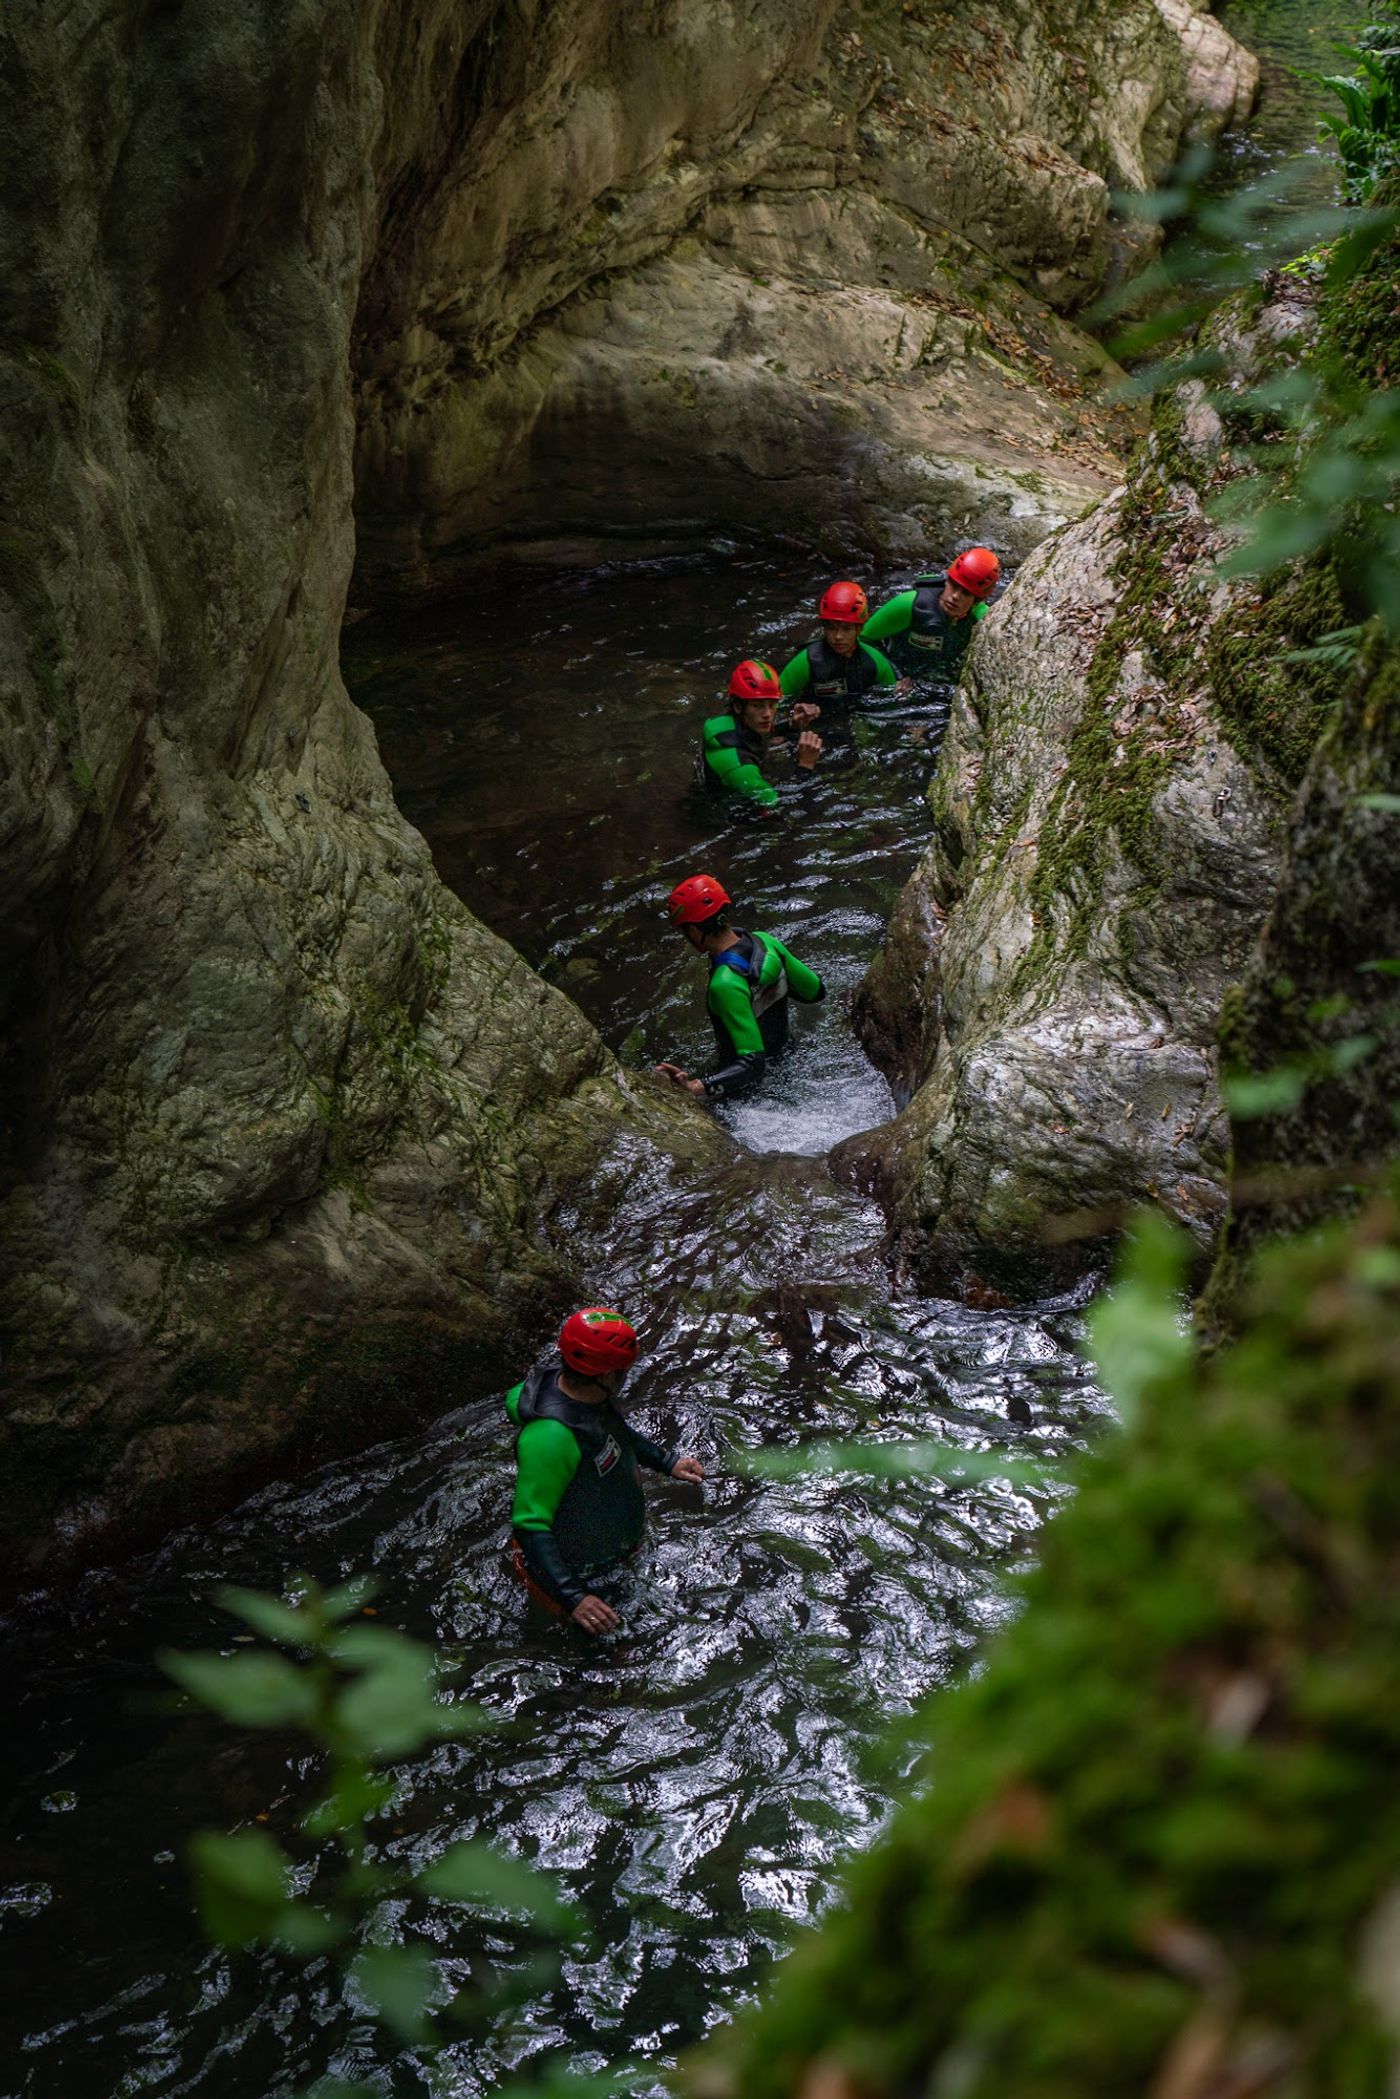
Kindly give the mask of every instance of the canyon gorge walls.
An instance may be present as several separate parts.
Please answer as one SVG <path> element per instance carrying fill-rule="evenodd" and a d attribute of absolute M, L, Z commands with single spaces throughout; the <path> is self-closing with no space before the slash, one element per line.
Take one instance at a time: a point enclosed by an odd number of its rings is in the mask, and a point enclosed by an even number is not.
<path fill-rule="evenodd" d="M 19 0 L 0 26 L 4 131 L 0 708 L 4 1129 L 0 1190 L 4 1352 L 3 1529 L 21 1580 L 182 1519 L 297 1451 L 330 1451 L 451 1403 L 462 1378 L 492 1373 L 570 1280 L 547 1220 L 623 1132 L 682 1161 L 716 1156 L 725 1140 L 620 1071 L 583 1019 L 441 889 L 338 676 L 337 640 L 359 534 L 362 593 L 454 590 L 491 549 L 586 555 L 604 542 L 771 529 L 898 553 L 966 527 L 1021 553 L 1109 486 L 1118 470 L 1096 391 L 1105 358 L 1072 324 L 1073 309 L 1133 254 L 1109 212 L 1109 185 L 1149 182 L 1192 127 L 1218 125 L 1250 90 L 1250 64 L 1202 18 L 1166 1 L 1054 0 L 1010 7 L 638 6 L 295 0 L 79 0 L 60 11 Z"/>

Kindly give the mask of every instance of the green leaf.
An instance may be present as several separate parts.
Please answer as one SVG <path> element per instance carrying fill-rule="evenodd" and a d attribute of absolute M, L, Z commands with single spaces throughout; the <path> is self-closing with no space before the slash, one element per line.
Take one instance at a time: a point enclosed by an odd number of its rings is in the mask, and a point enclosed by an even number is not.
<path fill-rule="evenodd" d="M 1134 1225 L 1120 1258 L 1118 1275 L 1111 1290 L 1093 1308 L 1088 1318 L 1089 1352 L 1103 1384 L 1116 1401 L 1127 1427 L 1136 1423 L 1142 1402 L 1150 1393 L 1183 1377 L 1194 1357 L 1194 1339 L 1184 1323 L 1180 1301 L 1191 1242 L 1158 1212 L 1143 1212 Z"/>
<path fill-rule="evenodd" d="M 1378 812 L 1391 814 L 1400 813 L 1400 795 L 1386 792 L 1375 792 L 1361 795 L 1356 798 L 1358 805 Z"/>
<path fill-rule="evenodd" d="M 1392 958 L 1383 958 L 1365 962 L 1358 966 L 1360 972 L 1378 973 L 1392 978 L 1400 977 L 1400 959 Z"/>
<path fill-rule="evenodd" d="M 379 1591 L 379 1584 L 373 1576 L 360 1576 L 330 1590 L 322 1599 L 321 1608 L 327 1620 L 337 1622 L 356 1615 Z"/>
<path fill-rule="evenodd" d="M 487 1730 L 499 1724 L 480 1708 L 467 1702 L 447 1703 L 438 1697 L 442 1671 L 434 1651 L 389 1628 L 356 1624 L 346 1627 L 331 1644 L 332 1658 L 359 1673 L 335 1698 L 334 1719 L 345 1745 L 355 1754 L 373 1761 L 408 1754 L 435 1739 Z"/>
<path fill-rule="evenodd" d="M 388 1628 L 354 1625 L 343 1630 L 330 1648 L 334 1658 L 360 1673 L 335 1698 L 335 1725 L 356 1754 L 375 1761 L 410 1753 L 443 1734 L 445 1709 L 436 1700 L 437 1661 L 430 1649 Z"/>
<path fill-rule="evenodd" d="M 380 1776 L 364 1768 L 356 1767 L 344 1773 L 335 1787 L 309 1810 L 302 1819 L 301 1828 L 316 1839 L 330 1836 L 348 1828 L 358 1827 L 380 1813 L 392 1800 L 398 1789 L 397 1781 Z"/>
<path fill-rule="evenodd" d="M 1307 1082 L 1307 1073 L 1295 1068 L 1281 1067 L 1262 1074 L 1240 1074 L 1223 1080 L 1222 1090 L 1227 1107 L 1234 1118 L 1241 1121 L 1253 1120 L 1267 1115 L 1289 1113 L 1301 1101 Z"/>
<path fill-rule="evenodd" d="M 417 1886 L 426 1894 L 443 1901 L 505 1912 L 560 1931 L 575 1920 L 575 1913 L 561 1895 L 556 1882 L 532 1866 L 480 1842 L 458 1842 L 415 1878 Z"/>
<path fill-rule="evenodd" d="M 206 1831 L 193 1837 L 188 1849 L 197 1874 L 201 1914 L 211 1936 L 221 1944 L 237 1947 L 267 1936 L 289 1907 L 290 1861 L 275 1840 L 264 1830 L 251 1830 L 228 1834 Z"/>
<path fill-rule="evenodd" d="M 1353 1275 L 1365 1286 L 1379 1290 L 1388 1290 L 1400 1285 L 1400 1249 L 1387 1244 L 1362 1247 L 1353 1260 Z"/>
<path fill-rule="evenodd" d="M 1320 1025 L 1338 1019 L 1352 1010 L 1353 1001 L 1350 995 L 1338 993 L 1311 1002 L 1306 1010 L 1306 1018 L 1311 1024 Z"/>
<path fill-rule="evenodd" d="M 306 1903 L 294 1902 L 289 1904 L 269 1928 L 267 1935 L 274 1943 L 292 1952 L 309 1957 L 325 1951 L 344 1938 L 349 1927 L 349 1919 L 341 1912 L 319 1910 Z"/>
<path fill-rule="evenodd" d="M 272 1595 L 227 1585 L 216 1592 L 216 1600 L 222 1608 L 241 1619 L 266 1638 L 280 1645 L 297 1648 L 313 1647 L 321 1630 L 322 1622 L 319 1611 L 307 1605 L 294 1606 Z"/>
<path fill-rule="evenodd" d="M 160 1657 L 161 1666 L 184 1690 L 224 1719 L 245 1727 L 275 1727 L 307 1724 L 315 1718 L 317 1707 L 316 1685 L 310 1675 L 279 1655 L 253 1653 L 226 1657 L 208 1653 L 183 1654 L 167 1652 Z"/>
<path fill-rule="evenodd" d="M 848 1475 L 884 1479 L 939 1477 L 955 1485 L 1001 1479 L 1017 1487 L 1037 1488 L 1058 1477 L 1054 1467 L 1040 1461 L 1012 1458 L 1003 1452 L 965 1450 L 932 1438 L 864 1443 L 850 1438 L 819 1441 L 789 1449 L 763 1449 L 732 1453 L 730 1461 L 734 1470 L 755 1477 L 786 1479 L 797 1477 Z"/>
<path fill-rule="evenodd" d="M 427 2010 L 440 1984 L 433 1956 L 420 1947 L 372 1946 L 362 1949 L 349 1970 L 354 1985 L 372 2007 L 378 2018 L 404 2041 L 411 2043 L 423 2040 L 429 2033 Z"/>
<path fill-rule="evenodd" d="M 1353 1068 L 1372 1054 L 1377 1046 L 1377 1039 L 1374 1035 L 1362 1034 L 1344 1040 L 1333 1046 L 1328 1055 L 1328 1062 L 1333 1073 L 1341 1074 Z"/>

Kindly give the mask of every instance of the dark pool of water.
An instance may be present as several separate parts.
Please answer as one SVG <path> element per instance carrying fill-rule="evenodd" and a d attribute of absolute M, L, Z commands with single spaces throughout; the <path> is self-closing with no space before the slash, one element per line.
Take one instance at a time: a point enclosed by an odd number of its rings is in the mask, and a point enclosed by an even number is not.
<path fill-rule="evenodd" d="M 380 2074 L 384 2091 L 482 2095 L 525 2066 L 662 2065 L 753 1992 L 770 1963 L 831 1898 L 842 1858 L 870 1839 L 901 1787 L 908 1759 L 880 1752 L 888 1724 L 961 1667 L 1007 1610 L 998 1574 L 1024 1557 L 1059 1488 L 1053 1466 L 1082 1441 L 1102 1406 L 1076 1357 L 1077 1303 L 983 1312 L 892 1292 L 880 1255 L 880 1219 L 802 1159 L 742 1162 L 698 1188 L 676 1187 L 655 1159 L 621 1156 L 598 1200 L 623 1205 L 621 1226 L 597 1240 L 599 1207 L 558 1222 L 598 1284 L 638 1313 L 649 1345 L 629 1404 L 643 1424 L 700 1455 L 711 1478 L 703 1492 L 658 1484 L 650 1544 L 618 1589 L 626 1632 L 606 1648 L 529 1619 L 501 1554 L 512 1467 L 498 1398 L 475 1394 L 439 1429 L 262 1495 L 212 1535 L 179 1539 L 147 1566 L 91 1583 L 72 1619 L 48 1621 L 28 1659 L 34 1687 L 12 1707 L 6 1861 L 7 2095 L 290 2094 L 327 2070 Z M 267 1817 L 288 1833 L 308 1782 L 298 1755 L 162 1709 L 150 1655 L 160 1645 L 226 1644 L 230 1630 L 206 1600 L 221 1579 L 269 1585 L 304 1567 L 325 1578 L 369 1566 L 381 1575 L 380 1614 L 464 1660 L 471 1692 L 507 1723 L 498 1737 L 445 1746 L 407 1763 L 383 1849 L 425 1863 L 457 1837 L 484 1834 L 558 1872 L 588 1919 L 559 1976 L 458 2047 L 430 2084 L 344 2002 L 329 1968 L 213 1953 L 201 1944 L 176 1855 L 191 1829 Z M 1042 1485 L 814 1477 L 756 1482 L 736 1470 L 736 1453 L 828 1436 L 936 1439 L 953 1448 L 1048 1460 Z M 457 1914 L 439 1926 L 444 1973 L 460 1983 L 493 1942 Z"/>
<path fill-rule="evenodd" d="M 889 910 L 929 835 L 925 799 L 944 710 L 925 698 L 880 708 L 858 722 L 851 747 L 825 758 L 808 781 L 774 767 L 786 802 L 778 822 L 738 823 L 689 784 L 702 721 L 721 708 L 729 670 L 746 653 L 783 664 L 810 636 L 823 575 L 801 559 L 755 561 L 715 554 L 700 559 L 496 584 L 485 608 L 373 617 L 350 630 L 345 664 L 353 692 L 373 717 L 402 808 L 430 841 L 440 873 L 472 909 L 573 998 L 626 1060 L 712 1061 L 702 966 L 664 920 L 663 899 L 681 876 L 703 869 L 719 876 L 740 906 L 740 923 L 771 929 L 828 981 L 830 1003 L 796 1017 L 794 1048 L 761 1099 L 725 1109 L 725 1120 L 754 1149 L 815 1154 L 891 1113 L 890 1093 L 851 1039 L 843 1004 L 878 944 Z"/>
<path fill-rule="evenodd" d="M 555 1230 L 596 1293 L 626 1306 L 648 1342 L 631 1404 L 648 1426 L 698 1453 L 711 1477 L 703 1493 L 659 1485 L 651 1542 L 619 1590 L 626 1633 L 605 1648 L 531 1619 L 501 1556 L 512 1464 L 498 1395 L 465 1392 L 449 1425 L 263 1496 L 209 1537 L 190 1536 L 144 1567 L 89 1584 L 76 1617 L 47 1623 L 19 1721 L 4 1921 L 13 1948 L 9 2093 L 290 2093 L 327 2069 L 382 2072 L 387 2090 L 420 2090 L 418 2073 L 343 2002 L 330 1971 L 209 1953 L 199 1942 L 177 1853 L 189 1830 L 267 1815 L 288 1828 L 307 1781 L 298 1756 L 162 1708 L 152 1650 L 228 1638 L 207 1598 L 221 1578 L 274 1586 L 293 1572 L 379 1571 L 381 1614 L 465 1659 L 471 1691 L 510 1725 L 496 1738 L 442 1748 L 409 1764 L 385 1849 L 427 1860 L 458 1836 L 482 1833 L 562 1874 L 589 1921 L 561 1974 L 456 2051 L 431 2088 L 475 2096 L 526 2064 L 662 2066 L 752 1992 L 775 1955 L 831 1900 L 841 1861 L 879 1827 L 908 1763 L 879 1751 L 890 1721 L 960 1669 L 1007 1608 L 1000 1582 L 1061 1490 L 1058 1462 L 1085 1442 L 1103 1408 L 1077 1353 L 1077 1302 L 983 1312 L 910 1294 L 888 1270 L 879 1213 L 832 1183 L 815 1153 L 889 1113 L 889 1095 L 854 1043 L 842 1006 L 927 835 L 926 787 L 942 713 L 927 697 L 873 715 L 770 827 L 734 826 L 686 793 L 695 734 L 738 654 L 783 658 L 807 636 L 818 576 L 798 562 L 748 564 L 714 553 L 699 562 L 497 587 L 488 609 L 360 623 L 347 651 L 351 684 L 373 714 L 403 803 L 465 900 L 571 992 L 625 1054 L 708 1059 L 702 974 L 659 910 L 679 875 L 705 866 L 826 976 L 834 996 L 798 1018 L 796 1047 L 762 1100 L 729 1111 L 746 1153 L 694 1186 L 629 1141 Z M 735 1454 L 830 1437 L 909 1439 L 1050 1462 L 1039 1483 L 746 1477 Z M 489 1942 L 460 1918 L 443 1928 L 444 1972 L 461 1981 Z"/>

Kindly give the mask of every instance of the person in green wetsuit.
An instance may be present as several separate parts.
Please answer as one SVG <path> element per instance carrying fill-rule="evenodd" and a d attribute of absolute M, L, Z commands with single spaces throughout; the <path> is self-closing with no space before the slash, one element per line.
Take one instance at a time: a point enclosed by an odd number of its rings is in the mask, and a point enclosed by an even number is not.
<path fill-rule="evenodd" d="M 697 1459 L 664 1450 L 628 1425 L 614 1403 L 640 1348 L 634 1328 L 620 1315 L 605 1307 L 587 1307 L 568 1316 L 558 1337 L 561 1362 L 536 1373 L 506 1394 L 506 1414 L 516 1430 L 516 1483 L 511 1515 L 512 1555 L 516 1570 L 534 1598 L 594 1635 L 614 1631 L 620 1622 L 617 1612 L 589 1588 L 587 1578 L 635 1549 L 645 1530 L 645 1508 L 639 1466 L 698 1485 L 705 1475 Z"/>
<path fill-rule="evenodd" d="M 822 978 L 799 961 L 773 934 L 750 933 L 730 926 L 727 915 L 732 901 L 716 878 L 704 873 L 684 879 L 672 892 L 666 909 L 671 923 L 682 930 L 690 945 L 709 959 L 707 1002 L 720 1062 L 718 1068 L 702 1078 L 669 1061 L 655 1065 L 656 1073 L 696 1096 L 717 1099 L 733 1098 L 756 1089 L 764 1077 L 768 1057 L 780 1053 L 787 1039 L 789 993 L 805 1004 L 817 1002 L 826 995 Z"/>
<path fill-rule="evenodd" d="M 704 785 L 708 792 L 736 799 L 748 807 L 767 814 L 779 807 L 779 793 L 762 771 L 774 727 L 781 690 L 777 672 L 769 663 L 747 658 L 734 668 L 728 688 L 734 711 L 705 721 L 699 767 Z M 809 772 L 822 753 L 822 739 L 810 728 L 803 728 L 797 736 L 794 754 L 797 767 Z"/>
<path fill-rule="evenodd" d="M 782 694 L 792 702 L 789 719 L 799 731 L 820 717 L 826 727 L 843 727 L 851 705 L 875 691 L 900 690 L 899 674 L 884 654 L 861 639 L 861 629 L 869 611 L 865 593 L 852 581 L 837 581 L 824 592 L 818 608 L 821 635 L 792 658 L 779 676 Z"/>
<path fill-rule="evenodd" d="M 999 558 L 987 547 L 970 547 L 958 555 L 946 571 L 935 571 L 918 578 L 914 586 L 893 596 L 866 620 L 860 632 L 863 642 L 880 642 L 902 671 L 922 681 L 950 685 L 956 684 L 963 659 L 979 622 L 987 615 L 986 601 L 1000 578 Z"/>

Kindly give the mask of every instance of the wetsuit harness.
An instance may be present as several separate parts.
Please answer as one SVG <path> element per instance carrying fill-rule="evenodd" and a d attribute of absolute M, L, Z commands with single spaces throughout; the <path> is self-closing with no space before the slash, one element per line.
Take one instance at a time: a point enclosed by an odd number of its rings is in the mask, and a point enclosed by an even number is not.
<path fill-rule="evenodd" d="M 788 700 L 807 694 L 822 705 L 824 713 L 833 706 L 860 699 L 875 689 L 888 687 L 898 682 L 896 669 L 881 652 L 860 641 L 851 657 L 841 657 L 828 643 L 825 636 L 821 635 L 793 657 L 780 674 L 780 687 Z"/>
<path fill-rule="evenodd" d="M 506 1412 L 516 1428 L 517 1477 L 511 1517 L 513 1538 L 531 1582 L 568 1613 L 590 1592 L 582 1576 L 609 1565 L 635 1548 L 645 1531 L 645 1508 L 639 1464 L 669 1476 L 678 1458 L 629 1426 L 610 1401 L 592 1404 L 571 1398 L 558 1384 L 558 1363 L 518 1383 L 506 1396 Z"/>
<path fill-rule="evenodd" d="M 714 717 L 705 722 L 699 771 L 706 790 L 720 794 L 733 794 L 758 807 L 769 808 L 778 804 L 778 792 L 765 778 L 760 767 L 769 740 L 757 731 L 745 726 L 737 714 Z"/>
<path fill-rule="evenodd" d="M 948 579 L 945 572 L 937 571 L 917 578 L 914 587 L 896 594 L 872 614 L 862 629 L 862 639 L 882 642 L 911 675 L 950 684 L 955 683 L 977 623 L 986 617 L 989 607 L 983 602 L 975 602 L 968 614 L 959 620 L 951 619 L 938 602 Z"/>
<path fill-rule="evenodd" d="M 789 990 L 802 1003 L 815 1003 L 826 995 L 821 977 L 795 958 L 774 935 L 738 931 L 738 943 L 711 957 L 707 1001 L 721 1067 L 703 1078 L 707 1096 L 730 1099 L 753 1090 L 764 1077 L 767 1057 L 780 1051 L 787 1039 Z"/>

